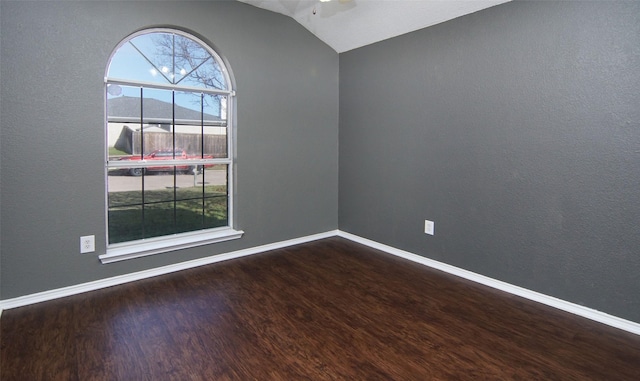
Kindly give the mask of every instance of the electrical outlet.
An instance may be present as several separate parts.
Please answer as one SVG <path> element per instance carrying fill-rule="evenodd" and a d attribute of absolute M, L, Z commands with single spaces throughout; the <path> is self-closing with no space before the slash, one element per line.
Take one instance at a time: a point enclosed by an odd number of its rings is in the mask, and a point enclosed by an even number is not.
<path fill-rule="evenodd" d="M 429 220 L 425 220 L 424 230 L 426 234 L 433 235 L 434 235 L 434 222 Z"/>
<path fill-rule="evenodd" d="M 80 253 L 90 253 L 95 251 L 95 238 L 94 234 L 89 236 L 81 236 L 80 239 Z"/>

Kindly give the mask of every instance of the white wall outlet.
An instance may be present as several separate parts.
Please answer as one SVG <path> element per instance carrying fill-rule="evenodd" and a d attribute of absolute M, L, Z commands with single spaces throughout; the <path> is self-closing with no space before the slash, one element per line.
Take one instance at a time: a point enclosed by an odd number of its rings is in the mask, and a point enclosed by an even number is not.
<path fill-rule="evenodd" d="M 81 236 L 80 239 L 80 253 L 90 253 L 95 251 L 95 238 L 94 234 L 89 236 Z"/>
<path fill-rule="evenodd" d="M 430 235 L 434 235 L 434 222 L 429 220 L 425 220 L 424 231 L 425 233 Z"/>

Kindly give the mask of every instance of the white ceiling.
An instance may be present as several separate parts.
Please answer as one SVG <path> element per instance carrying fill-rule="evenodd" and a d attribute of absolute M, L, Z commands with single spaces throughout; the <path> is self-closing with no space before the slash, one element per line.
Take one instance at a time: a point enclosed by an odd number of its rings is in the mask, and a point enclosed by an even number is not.
<path fill-rule="evenodd" d="M 325 2 L 318 0 L 238 0 L 245 3 L 291 17 L 339 53 L 347 51 L 446 21 L 512 0 L 332 0 Z"/>

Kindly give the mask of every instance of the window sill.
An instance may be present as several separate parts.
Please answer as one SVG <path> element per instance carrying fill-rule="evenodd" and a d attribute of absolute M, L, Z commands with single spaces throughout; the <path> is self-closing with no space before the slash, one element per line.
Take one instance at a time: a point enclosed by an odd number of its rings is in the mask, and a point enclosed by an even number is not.
<path fill-rule="evenodd" d="M 153 238 L 127 243 L 108 245 L 106 254 L 99 256 L 100 261 L 104 264 L 115 262 L 182 249 L 194 247 L 241 238 L 244 232 L 228 228 L 222 228 L 210 230 L 186 233 L 163 237 Z"/>

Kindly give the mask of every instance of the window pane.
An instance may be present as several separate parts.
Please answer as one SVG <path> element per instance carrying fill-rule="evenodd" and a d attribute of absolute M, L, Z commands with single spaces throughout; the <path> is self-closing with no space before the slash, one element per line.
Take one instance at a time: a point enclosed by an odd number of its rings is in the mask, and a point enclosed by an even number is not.
<path fill-rule="evenodd" d="M 144 179 L 144 204 L 151 204 L 161 202 L 174 201 L 174 166 L 159 167 L 150 167 L 146 169 L 146 173 Z"/>
<path fill-rule="evenodd" d="M 205 211 L 204 228 L 214 228 L 223 226 L 227 226 L 228 222 L 228 165 L 215 165 L 206 169 L 203 174 L 204 195 Z"/>
<path fill-rule="evenodd" d="M 176 203 L 176 233 L 186 232 L 190 231 L 203 229 L 203 200 L 201 199 L 194 200 L 178 201 Z"/>
<path fill-rule="evenodd" d="M 173 92 L 169 90 L 154 89 L 144 88 L 142 98 L 143 107 L 142 111 L 143 115 L 143 137 L 138 133 L 136 138 L 141 140 L 144 154 L 149 155 L 158 150 L 171 150 L 173 147 Z"/>
<path fill-rule="evenodd" d="M 220 158 L 228 158 L 228 141 L 225 128 L 221 128 L 205 127 L 204 132 L 204 153 L 205 157 Z"/>
<path fill-rule="evenodd" d="M 189 172 L 185 172 L 182 174 L 176 176 L 176 200 L 182 201 L 187 200 L 199 199 L 201 201 L 203 197 L 203 185 L 202 181 L 203 173 L 195 171 L 197 173 Z"/>
<path fill-rule="evenodd" d="M 173 83 L 174 74 L 173 65 L 173 51 L 172 34 L 164 33 L 151 33 L 137 36 L 128 43 L 146 62 L 147 72 L 154 78 L 154 82 L 167 83 Z"/>
<path fill-rule="evenodd" d="M 220 67 L 212 56 L 206 62 L 190 73 L 187 73 L 185 77 L 181 80 L 180 85 L 183 85 L 193 87 L 199 87 L 209 89 L 214 89 L 223 90 L 227 88 L 227 85 Z"/>
<path fill-rule="evenodd" d="M 205 211 L 204 228 L 215 228 L 219 227 L 228 226 L 228 206 L 227 197 L 214 197 L 205 199 Z"/>
<path fill-rule="evenodd" d="M 142 206 L 131 206 L 127 207 L 119 207 L 109 208 L 108 215 L 108 221 L 109 244 L 129 241 L 143 239 L 144 237 L 142 228 L 143 214 Z"/>
<path fill-rule="evenodd" d="M 183 124 L 200 126 L 202 121 L 202 93 L 179 91 L 175 91 L 175 114 L 177 124 Z"/>
<path fill-rule="evenodd" d="M 133 168 L 111 168 L 108 172 L 108 202 L 109 208 L 115 207 L 137 205 L 142 205 L 142 176 L 133 176 L 130 174 L 136 170 Z"/>
<path fill-rule="evenodd" d="M 202 176 L 202 182 L 204 185 L 204 197 L 221 196 L 227 196 L 227 177 L 228 165 L 216 164 L 205 169 L 205 170 Z"/>
<path fill-rule="evenodd" d="M 173 98 L 172 91 L 159 89 L 143 88 L 142 98 L 143 96 L 143 122 L 156 125 L 170 125 L 173 121 Z"/>
<path fill-rule="evenodd" d="M 162 72 L 162 66 L 158 67 L 153 63 L 148 61 L 145 55 L 141 54 L 136 48 L 141 48 L 148 52 L 150 47 L 148 43 L 142 43 L 143 35 L 133 40 L 136 40 L 135 45 L 129 42 L 125 44 L 117 50 L 113 57 L 107 74 L 108 78 L 114 78 L 163 84 L 169 83 Z"/>
<path fill-rule="evenodd" d="M 203 132 L 204 132 L 204 155 L 210 155 L 215 158 L 224 158 L 228 157 L 227 124 L 227 96 L 206 94 L 203 98 L 205 117 Z"/>
<path fill-rule="evenodd" d="M 140 152 L 140 139 L 136 137 L 139 136 L 141 128 L 140 123 L 120 123 L 110 122 L 108 125 L 108 155 L 110 160 L 117 160 L 131 155 Z M 137 147 L 133 146 L 138 143 Z"/>
<path fill-rule="evenodd" d="M 201 45 L 195 41 L 183 36 L 175 36 L 175 50 L 176 82 L 182 85 L 207 88 L 212 89 L 227 89 L 227 84 L 220 66 L 216 59 Z"/>
<path fill-rule="evenodd" d="M 222 89 L 226 88 L 220 68 L 216 61 L 206 49 L 197 42 L 184 36 L 175 35 L 174 42 L 176 83 L 189 86 Z"/>
<path fill-rule="evenodd" d="M 175 132 L 175 138 L 176 150 L 181 153 L 185 153 L 188 158 L 198 159 L 203 158 L 202 153 L 202 129 L 200 126 L 186 125 L 176 125 Z"/>
<path fill-rule="evenodd" d="M 215 124 L 226 126 L 227 112 L 227 96 L 221 95 L 208 94 L 204 94 L 203 99 L 205 116 L 204 120 L 206 125 L 210 125 Z"/>
<path fill-rule="evenodd" d="M 198 158 L 202 158 L 202 94 L 190 92 L 177 92 L 176 90 L 175 95 L 176 124 L 175 129 L 176 147 L 183 149 L 190 156 L 194 156 Z"/>
<path fill-rule="evenodd" d="M 175 234 L 175 225 L 174 221 L 175 207 L 173 200 L 168 202 L 163 202 L 144 205 L 144 232 L 145 238 L 149 238 L 166 235 Z"/>
<path fill-rule="evenodd" d="M 108 220 L 109 244 L 141 239 L 144 238 L 142 222 L 144 220 L 143 213 L 143 176 L 131 176 L 131 172 L 135 172 L 135 168 L 113 168 L 108 170 Z"/>

